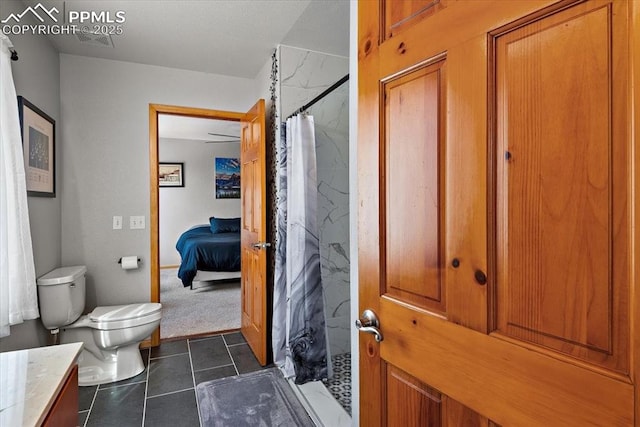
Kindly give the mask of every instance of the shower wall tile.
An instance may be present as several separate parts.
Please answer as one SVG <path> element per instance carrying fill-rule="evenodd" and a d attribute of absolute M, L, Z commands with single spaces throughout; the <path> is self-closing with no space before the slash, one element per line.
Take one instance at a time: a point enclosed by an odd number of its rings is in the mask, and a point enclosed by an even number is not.
<path fill-rule="evenodd" d="M 342 317 L 335 317 L 327 320 L 329 338 L 331 355 L 333 356 L 350 352 L 351 351 L 350 344 L 350 316 L 344 316 Z"/>
<path fill-rule="evenodd" d="M 319 101 L 311 108 L 314 115 L 314 119 L 321 124 L 322 128 L 326 128 L 334 130 L 341 134 L 348 143 L 349 121 L 349 84 L 344 84 L 336 89 L 331 94 Z"/>
<path fill-rule="evenodd" d="M 325 54 L 287 46 L 280 46 L 280 53 L 281 117 L 285 118 L 313 98 L 325 90 L 349 72 L 348 58 L 339 56 Z"/>
<path fill-rule="evenodd" d="M 348 84 L 345 84 L 315 104 L 311 108 L 316 123 L 321 123 L 324 127 L 335 130 L 348 135 L 349 119 L 348 110 L 349 106 L 348 91 Z M 287 118 L 295 111 L 307 103 L 322 91 L 313 90 L 309 90 L 301 88 L 282 86 L 281 91 L 283 110 L 283 119 Z"/>
<path fill-rule="evenodd" d="M 321 265 L 330 348 L 331 354 L 340 354 L 350 351 L 350 293 L 349 201 L 349 191 L 348 84 L 344 84 L 311 107 L 308 112 L 314 116 L 316 139 L 318 198 L 318 219 Z M 322 54 L 285 46 L 280 46 L 280 117 L 285 118 L 322 92 L 348 73 L 348 58 Z"/>
<path fill-rule="evenodd" d="M 289 86 L 310 89 L 316 89 L 324 90 L 349 72 L 348 58 L 340 56 L 327 54 L 289 46 L 282 46 L 281 81 L 283 86 Z"/>
<path fill-rule="evenodd" d="M 349 152 L 348 145 L 348 132 L 343 133 L 323 126 L 321 122 L 315 126 L 316 142 L 316 149 L 317 165 L 318 169 L 326 169 L 343 171 L 344 170 L 348 171 Z M 319 120 L 314 117 L 316 124 Z M 348 181 L 346 187 L 348 191 Z"/>

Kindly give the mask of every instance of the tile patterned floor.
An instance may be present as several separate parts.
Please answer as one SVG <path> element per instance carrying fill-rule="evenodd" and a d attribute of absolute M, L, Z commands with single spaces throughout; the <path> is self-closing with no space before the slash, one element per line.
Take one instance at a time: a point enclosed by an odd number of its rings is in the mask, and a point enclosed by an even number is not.
<path fill-rule="evenodd" d="M 351 415 L 352 411 L 351 410 L 352 393 L 351 384 L 351 352 L 333 356 L 332 355 L 333 377 L 330 379 L 324 381 L 325 385 L 335 398 L 347 412 Z"/>
<path fill-rule="evenodd" d="M 161 427 L 166 426 L 200 426 L 195 393 L 195 385 L 207 381 L 263 369 L 254 357 L 242 335 L 238 332 L 196 339 L 188 339 L 163 343 L 157 348 L 141 350 L 146 369 L 136 377 L 115 383 L 88 387 L 80 387 L 79 400 L 79 426 L 91 427 L 96 426 L 138 427 L 145 426 Z"/>

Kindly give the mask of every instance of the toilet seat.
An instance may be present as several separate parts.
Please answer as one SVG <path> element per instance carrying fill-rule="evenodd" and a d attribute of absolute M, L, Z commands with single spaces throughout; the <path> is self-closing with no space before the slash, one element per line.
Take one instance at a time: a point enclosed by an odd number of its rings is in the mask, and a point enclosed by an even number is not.
<path fill-rule="evenodd" d="M 65 328 L 87 327 L 102 330 L 110 330 L 134 327 L 157 321 L 161 318 L 161 304 L 157 303 L 140 303 L 138 304 L 119 305 L 111 306 L 97 307 L 90 313 L 82 317 L 72 324 L 64 327 Z"/>

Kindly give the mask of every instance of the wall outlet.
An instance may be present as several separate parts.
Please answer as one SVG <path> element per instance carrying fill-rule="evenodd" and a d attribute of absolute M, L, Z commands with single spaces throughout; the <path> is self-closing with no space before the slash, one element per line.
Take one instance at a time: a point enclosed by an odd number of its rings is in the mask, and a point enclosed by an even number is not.
<path fill-rule="evenodd" d="M 144 229 L 145 227 L 145 216 L 130 216 L 130 229 Z"/>
<path fill-rule="evenodd" d="M 113 228 L 114 230 L 118 229 L 122 229 L 123 221 L 123 217 L 121 216 L 113 216 Z"/>

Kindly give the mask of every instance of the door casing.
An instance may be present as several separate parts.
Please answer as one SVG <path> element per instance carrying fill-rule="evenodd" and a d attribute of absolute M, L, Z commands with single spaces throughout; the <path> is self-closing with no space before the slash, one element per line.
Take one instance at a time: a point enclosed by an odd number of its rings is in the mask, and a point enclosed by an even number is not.
<path fill-rule="evenodd" d="M 149 165 L 150 187 L 150 266 L 151 270 L 150 277 L 150 302 L 160 302 L 160 277 L 159 244 L 159 192 L 158 171 L 159 151 L 158 118 L 160 114 L 220 120 L 235 121 L 239 122 L 245 113 L 189 107 L 158 104 L 149 104 Z M 145 342 L 142 346 L 158 346 L 160 342 L 160 325 L 153 333 L 150 341 Z"/>

